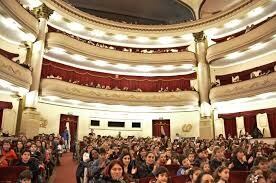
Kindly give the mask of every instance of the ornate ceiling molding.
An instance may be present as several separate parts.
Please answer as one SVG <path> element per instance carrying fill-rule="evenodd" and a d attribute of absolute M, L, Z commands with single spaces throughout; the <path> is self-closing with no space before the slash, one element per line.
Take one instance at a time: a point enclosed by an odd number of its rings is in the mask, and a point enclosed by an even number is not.
<path fill-rule="evenodd" d="M 66 99 L 80 100 L 80 101 L 92 103 L 100 103 L 120 105 L 143 106 L 177 106 L 194 105 L 198 105 L 199 97 L 197 91 L 168 92 L 138 92 L 118 91 L 102 89 L 95 88 L 83 86 L 62 81 L 58 80 L 50 79 L 42 79 L 40 84 L 41 90 L 41 96 L 55 96 Z"/>
<path fill-rule="evenodd" d="M 56 47 L 62 48 L 69 51 L 69 52 L 76 53 L 86 56 L 91 59 L 100 59 L 109 61 L 111 63 L 121 63 L 133 65 L 138 64 L 163 65 L 170 64 L 180 65 L 183 64 L 196 64 L 196 57 L 194 53 L 188 51 L 172 53 L 148 54 L 130 52 L 126 52 L 109 49 L 99 47 L 88 44 L 70 37 L 60 33 L 51 32 L 47 34 L 47 48 Z"/>
<path fill-rule="evenodd" d="M 24 88 L 29 89 L 32 82 L 32 80 L 31 71 L 25 68 L 1 55 L 0 56 L 0 78 L 16 85 Z"/>
<path fill-rule="evenodd" d="M 251 97 L 264 93 L 271 92 L 275 92 L 276 90 L 276 79 L 275 81 L 276 76 L 276 72 L 274 72 L 270 74 L 265 76 L 260 76 L 260 77 L 232 84 L 216 87 L 211 89 L 210 92 L 210 97 L 211 103 L 212 103 L 231 100 L 242 98 Z"/>
<path fill-rule="evenodd" d="M 230 53 L 234 52 L 248 49 L 248 47 L 255 44 L 256 43 L 266 39 L 272 36 L 276 33 L 276 17 L 275 17 L 270 20 L 256 28 L 244 34 L 221 43 L 215 44 L 209 47 L 207 51 L 207 55 L 206 57 L 209 63 L 210 62 L 211 62 L 221 58 L 225 56 Z"/>
<path fill-rule="evenodd" d="M 26 10 L 15 0 L 1 0 L 0 2 L 0 6 L 2 6 L 11 17 L 18 22 L 26 29 L 30 32 L 34 34 L 34 35 L 38 35 L 39 29 L 38 24 L 38 20 Z"/>
<path fill-rule="evenodd" d="M 181 35 L 185 32 L 198 32 L 204 29 L 214 25 L 218 23 L 223 23 L 227 22 L 232 18 L 237 15 L 242 14 L 250 9 L 267 3 L 267 0 L 246 0 L 242 2 L 239 6 L 236 6 L 228 10 L 217 14 L 209 18 L 200 19 L 195 21 L 171 25 L 141 25 L 127 24 L 108 20 L 97 17 L 83 12 L 71 6 L 64 1 L 56 0 L 45 0 L 44 3 L 49 7 L 56 11 L 63 16 L 68 19 L 72 21 L 76 21 L 88 27 L 95 28 L 100 28 L 109 32 L 113 32 L 117 33 L 120 32 L 136 34 L 145 34 L 152 35 L 156 36 L 156 34 L 175 35 L 173 36 Z"/>

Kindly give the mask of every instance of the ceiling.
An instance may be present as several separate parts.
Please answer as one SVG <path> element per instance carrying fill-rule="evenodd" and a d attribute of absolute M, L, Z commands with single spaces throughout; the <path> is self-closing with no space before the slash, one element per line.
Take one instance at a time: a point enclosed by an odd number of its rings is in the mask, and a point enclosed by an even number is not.
<path fill-rule="evenodd" d="M 134 24 L 156 25 L 161 24 L 171 24 L 194 20 L 195 15 L 192 9 L 184 3 L 177 0 L 122 0 L 65 0 L 69 3 L 79 9 L 85 12 L 99 17 L 104 18 L 111 20 Z"/>

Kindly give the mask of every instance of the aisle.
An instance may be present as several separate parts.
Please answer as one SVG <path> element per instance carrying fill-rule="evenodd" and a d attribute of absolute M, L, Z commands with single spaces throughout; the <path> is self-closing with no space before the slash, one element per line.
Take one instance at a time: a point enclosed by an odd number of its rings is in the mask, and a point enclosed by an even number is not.
<path fill-rule="evenodd" d="M 76 162 L 74 161 L 72 157 L 72 153 L 64 153 L 61 159 L 61 165 L 56 167 L 55 172 L 54 183 L 76 183 L 75 174 L 77 166 Z"/>

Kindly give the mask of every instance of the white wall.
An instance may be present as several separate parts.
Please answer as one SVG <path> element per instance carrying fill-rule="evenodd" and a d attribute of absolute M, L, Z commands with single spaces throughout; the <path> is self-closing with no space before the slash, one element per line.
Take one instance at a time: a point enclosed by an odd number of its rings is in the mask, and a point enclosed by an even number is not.
<path fill-rule="evenodd" d="M 17 98 L 14 98 L 9 95 L 10 94 L 0 93 L 0 101 L 11 102 L 13 106 L 13 108 L 11 109 L 4 109 L 3 113 L 2 124 L 2 128 L 4 131 L 8 131 L 10 134 L 14 135 L 15 133 L 17 118 L 18 108 L 19 102 Z"/>
<path fill-rule="evenodd" d="M 39 103 L 37 108 L 44 118 L 48 120 L 48 124 L 46 128 L 40 128 L 40 133 L 58 133 L 59 129 L 60 114 L 70 114 L 74 115 L 79 116 L 78 133 L 79 140 L 90 132 L 90 120 L 100 120 L 100 127 L 94 127 L 96 135 L 117 135 L 120 130 L 123 137 L 130 135 L 147 137 L 148 136 L 152 136 L 152 120 L 161 118 L 166 119 L 170 119 L 171 133 L 172 139 L 177 132 L 184 137 L 195 137 L 199 136 L 199 123 L 200 117 L 198 111 L 188 112 L 161 113 L 141 113 L 137 112 L 135 113 L 119 112 L 103 111 L 86 109 L 82 109 L 62 106 L 54 105 L 43 103 Z M 107 122 L 112 120 L 113 121 L 125 121 L 125 128 L 107 128 Z M 192 124 L 193 126 L 192 130 L 187 133 L 182 132 L 182 126 L 185 124 Z M 130 122 L 141 122 L 141 129 L 134 129 L 131 127 L 132 123 Z"/>

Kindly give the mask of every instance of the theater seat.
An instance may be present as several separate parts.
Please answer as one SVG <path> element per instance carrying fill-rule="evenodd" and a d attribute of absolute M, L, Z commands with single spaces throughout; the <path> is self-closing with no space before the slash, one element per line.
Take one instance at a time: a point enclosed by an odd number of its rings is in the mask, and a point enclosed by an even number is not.
<path fill-rule="evenodd" d="M 175 183 L 184 183 L 190 181 L 190 180 L 189 176 L 185 175 L 181 175 L 183 176 L 175 176 L 171 177 L 171 178 L 172 181 L 170 182 Z"/>
<path fill-rule="evenodd" d="M 168 169 L 170 177 L 171 176 L 176 176 L 177 174 L 177 172 L 180 167 L 179 165 L 166 165 L 164 166 Z"/>
<path fill-rule="evenodd" d="M 147 177 L 139 179 L 138 183 L 139 182 L 140 183 L 149 183 L 150 180 L 154 179 L 154 177 Z"/>
<path fill-rule="evenodd" d="M 249 174 L 249 172 L 247 171 L 230 171 L 230 173 L 229 182 L 227 183 L 242 183 L 246 182 L 246 179 Z"/>
<path fill-rule="evenodd" d="M 28 167 L 20 166 L 11 166 L 7 167 L 1 167 L 0 170 L 0 183 L 8 182 L 12 182 L 12 183 L 16 182 L 18 178 L 20 173 L 25 170 L 29 168 Z"/>

